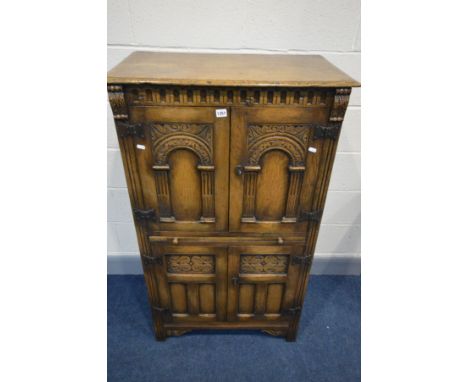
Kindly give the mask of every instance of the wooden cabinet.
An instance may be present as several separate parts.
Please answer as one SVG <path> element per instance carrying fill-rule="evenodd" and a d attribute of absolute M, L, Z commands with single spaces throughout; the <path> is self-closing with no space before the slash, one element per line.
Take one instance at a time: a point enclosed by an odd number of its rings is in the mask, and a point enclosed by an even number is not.
<path fill-rule="evenodd" d="M 295 339 L 339 135 L 351 90 L 357 83 L 319 56 L 277 56 L 146 53 L 139 52 L 131 55 L 108 74 L 108 91 L 122 155 L 157 339 L 162 340 L 171 335 L 179 335 L 194 329 L 258 329 L 291 340 Z"/>

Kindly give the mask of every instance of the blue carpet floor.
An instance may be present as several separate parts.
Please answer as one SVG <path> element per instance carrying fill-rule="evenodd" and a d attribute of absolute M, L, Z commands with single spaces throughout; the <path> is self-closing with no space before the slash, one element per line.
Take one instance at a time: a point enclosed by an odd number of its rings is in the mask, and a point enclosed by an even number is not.
<path fill-rule="evenodd" d="M 284 381 L 293 382 L 311 381 L 316 382 L 352 382 L 360 380 L 360 277 L 348 276 L 315 276 L 311 278 L 296 342 L 287 342 L 283 339 L 255 332 L 194 332 L 178 337 L 170 337 L 164 342 L 156 342 L 152 330 L 150 313 L 143 276 L 108 276 L 108 382 L 144 382 L 148 381 L 155 382 L 212 382 Z"/>

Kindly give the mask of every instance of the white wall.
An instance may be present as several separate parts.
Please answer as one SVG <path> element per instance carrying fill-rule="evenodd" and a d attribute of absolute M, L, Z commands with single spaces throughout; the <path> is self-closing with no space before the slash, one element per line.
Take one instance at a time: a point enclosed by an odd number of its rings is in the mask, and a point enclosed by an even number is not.
<path fill-rule="evenodd" d="M 169 0 L 108 0 L 108 70 L 135 50 L 248 53 L 321 54 L 354 78 L 360 81 L 360 0 L 301 0 L 293 2 L 275 0 L 197 1 Z M 355 274 L 360 272 L 360 91 L 354 88 L 344 123 L 317 246 L 313 269 L 313 273 Z M 137 242 L 125 180 L 111 113 L 108 105 L 108 273 L 141 273 Z"/>

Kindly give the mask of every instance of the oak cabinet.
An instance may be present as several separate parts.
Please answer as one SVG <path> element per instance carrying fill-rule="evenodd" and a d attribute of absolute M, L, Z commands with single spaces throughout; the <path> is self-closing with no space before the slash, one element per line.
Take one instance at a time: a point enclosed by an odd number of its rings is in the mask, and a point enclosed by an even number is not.
<path fill-rule="evenodd" d="M 122 156 L 157 339 L 162 340 L 171 335 L 179 335 L 194 329 L 258 329 L 291 340 L 295 338 L 339 135 L 351 90 L 357 83 L 319 56 L 278 56 L 145 53 L 139 52 L 131 55 L 108 74 L 108 90 Z"/>

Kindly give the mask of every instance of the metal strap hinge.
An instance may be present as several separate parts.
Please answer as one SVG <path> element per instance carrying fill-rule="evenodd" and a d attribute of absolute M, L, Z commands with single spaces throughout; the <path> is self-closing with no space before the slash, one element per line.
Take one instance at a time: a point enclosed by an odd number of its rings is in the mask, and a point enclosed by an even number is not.
<path fill-rule="evenodd" d="M 162 256 L 151 257 L 151 256 L 144 255 L 140 256 L 142 257 L 143 264 L 146 266 L 155 265 L 162 265 L 163 263 L 163 261 Z"/>
<path fill-rule="evenodd" d="M 124 138 L 128 136 L 136 136 L 142 138 L 144 138 L 144 128 L 142 124 L 131 124 L 126 122 L 120 121 L 116 121 L 117 128 L 118 134 L 121 138 Z"/>
<path fill-rule="evenodd" d="M 170 314 L 170 310 L 167 308 L 166 308 L 155 306 L 152 307 L 154 313 L 157 314 L 163 315 Z"/>
<path fill-rule="evenodd" d="M 316 211 L 311 211 L 309 212 L 303 211 L 300 216 L 300 221 L 310 221 L 317 222 L 317 224 L 320 220 L 322 215 L 322 210 L 314 210 Z"/>
<path fill-rule="evenodd" d="M 314 132 L 313 139 L 332 139 L 334 140 L 338 138 L 340 130 L 340 126 L 326 126 L 316 125 L 314 129 Z"/>
<path fill-rule="evenodd" d="M 311 255 L 308 255 L 304 256 L 293 256 L 292 259 L 292 264 L 299 265 L 307 265 L 311 263 L 312 261 L 312 257 Z"/>
<path fill-rule="evenodd" d="M 155 220 L 156 218 L 156 214 L 154 209 L 143 210 L 141 209 L 134 209 L 134 213 L 136 221 L 137 220 Z"/>
<path fill-rule="evenodd" d="M 300 313 L 301 309 L 302 309 L 301 306 L 296 306 L 285 310 L 283 313 L 284 315 L 293 316 L 294 316 Z"/>

